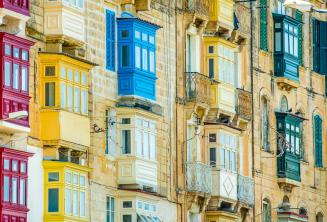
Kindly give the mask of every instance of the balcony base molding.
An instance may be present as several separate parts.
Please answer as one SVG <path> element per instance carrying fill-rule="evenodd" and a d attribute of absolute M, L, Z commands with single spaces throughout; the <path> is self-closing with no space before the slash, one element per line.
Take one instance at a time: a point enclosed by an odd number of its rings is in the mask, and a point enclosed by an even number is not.
<path fill-rule="evenodd" d="M 279 188 L 283 190 L 286 193 L 291 193 L 293 188 L 295 187 L 299 187 L 301 184 L 300 182 L 296 181 L 286 178 L 278 178 L 277 183 L 278 181 Z"/>
<path fill-rule="evenodd" d="M 206 28 L 205 32 L 209 35 L 218 36 L 226 40 L 229 40 L 232 36 L 232 32 L 233 34 L 234 27 L 220 22 L 214 21 L 209 21 Z"/>
<path fill-rule="evenodd" d="M 291 80 L 285 77 L 276 77 L 275 80 L 279 89 L 281 90 L 285 90 L 285 91 L 289 92 L 293 89 L 295 89 L 299 87 L 299 83 L 293 80 Z"/>
<path fill-rule="evenodd" d="M 219 196 L 212 196 L 208 205 L 207 209 L 210 211 L 218 211 L 222 209 L 223 204 L 228 204 L 230 205 L 230 209 L 228 209 L 228 212 L 237 212 L 238 210 L 238 204 L 237 200 L 227 198 Z"/>
<path fill-rule="evenodd" d="M 0 32 L 6 32 L 15 35 L 19 34 L 20 36 L 24 36 L 25 34 L 25 27 L 26 23 L 30 18 L 29 16 L 21 14 L 11 10 L 4 8 L 0 8 Z"/>
<path fill-rule="evenodd" d="M 30 132 L 30 128 L 25 126 L 20 125 L 4 120 L 0 120 L 0 133 L 12 134 L 17 133 L 28 133 Z"/>
<path fill-rule="evenodd" d="M 127 108 L 138 109 L 140 110 L 149 112 L 156 115 L 157 116 L 162 116 L 162 113 L 163 111 L 161 106 L 155 102 L 149 100 L 141 99 L 143 98 L 138 98 L 134 96 L 121 96 L 119 99 L 119 100 L 116 105 L 116 107 L 121 108 Z"/>
<path fill-rule="evenodd" d="M 198 193 L 187 193 L 186 199 L 187 197 L 187 203 L 188 209 L 190 212 L 199 213 L 204 213 L 207 207 L 211 197 L 212 196 L 203 194 L 199 195 Z"/>
<path fill-rule="evenodd" d="M 73 38 L 63 35 L 47 35 L 45 36 L 46 46 L 46 51 L 49 52 L 63 53 L 67 53 L 73 56 L 80 57 L 84 58 L 85 56 L 85 48 L 84 50 L 85 43 L 81 41 L 79 41 Z"/>

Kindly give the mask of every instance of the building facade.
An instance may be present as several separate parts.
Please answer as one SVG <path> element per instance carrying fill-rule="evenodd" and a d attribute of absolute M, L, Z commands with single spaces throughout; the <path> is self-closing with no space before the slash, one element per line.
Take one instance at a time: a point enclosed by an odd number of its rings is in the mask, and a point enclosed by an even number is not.
<path fill-rule="evenodd" d="M 327 56 L 327 16 L 317 11 L 303 12 L 285 7 L 280 0 L 236 1 L 228 0 L 26 0 L 4 1 L 0 5 L 1 76 L 0 105 L 0 181 L 1 187 L 0 222 L 160 222 L 298 221 L 327 222 L 326 183 L 325 133 Z M 326 9 L 326 2 L 315 0 L 313 4 L 319 9 Z"/>

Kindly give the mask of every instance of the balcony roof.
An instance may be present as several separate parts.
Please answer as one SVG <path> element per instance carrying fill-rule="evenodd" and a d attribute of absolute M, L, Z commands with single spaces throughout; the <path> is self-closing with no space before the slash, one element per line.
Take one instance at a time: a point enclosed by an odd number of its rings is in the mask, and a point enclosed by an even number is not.
<path fill-rule="evenodd" d="M 67 57 L 72 59 L 77 60 L 88 65 L 95 66 L 99 66 L 98 64 L 87 60 L 76 56 L 74 56 L 70 54 L 62 52 L 39 52 L 39 54 L 52 55 L 66 56 Z"/>

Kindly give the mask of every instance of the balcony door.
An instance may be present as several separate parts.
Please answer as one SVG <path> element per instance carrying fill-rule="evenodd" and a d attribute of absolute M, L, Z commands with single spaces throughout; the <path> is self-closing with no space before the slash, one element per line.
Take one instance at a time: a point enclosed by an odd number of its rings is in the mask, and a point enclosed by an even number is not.
<path fill-rule="evenodd" d="M 201 160 L 200 146 L 199 133 L 200 131 L 198 127 L 196 127 L 196 125 L 192 123 L 188 123 L 187 128 L 187 143 L 186 141 L 187 149 L 187 162 L 196 162 Z"/>
<path fill-rule="evenodd" d="M 196 28 L 189 28 L 192 29 L 192 32 L 188 33 L 186 37 L 186 72 L 200 72 L 200 38 L 198 34 L 197 36 L 197 32 Z"/>

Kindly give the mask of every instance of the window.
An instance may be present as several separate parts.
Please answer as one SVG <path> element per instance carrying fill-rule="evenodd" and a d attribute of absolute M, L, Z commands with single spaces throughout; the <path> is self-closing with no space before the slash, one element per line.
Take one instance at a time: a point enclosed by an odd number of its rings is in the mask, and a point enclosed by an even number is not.
<path fill-rule="evenodd" d="M 83 10 L 84 8 L 84 1 L 82 0 L 64 0 L 64 3 L 69 6 L 73 8 L 75 8 L 79 10 Z"/>
<path fill-rule="evenodd" d="M 209 152 L 210 160 L 210 166 L 215 167 L 216 165 L 216 148 L 210 148 L 210 154 Z"/>
<path fill-rule="evenodd" d="M 49 188 L 48 191 L 48 212 L 58 212 L 59 210 L 59 189 L 57 188 Z"/>
<path fill-rule="evenodd" d="M 131 152 L 131 131 L 129 130 L 122 130 L 122 136 L 121 134 L 122 140 L 122 153 L 125 154 L 130 154 Z"/>
<path fill-rule="evenodd" d="M 72 213 L 71 203 L 72 201 L 72 196 L 71 198 L 72 194 L 71 189 L 67 188 L 65 190 L 65 212 L 67 215 L 71 215 Z"/>
<path fill-rule="evenodd" d="M 281 101 L 280 108 L 281 112 L 287 112 L 288 110 L 288 104 L 286 96 L 282 96 Z"/>
<path fill-rule="evenodd" d="M 55 106 L 55 83 L 53 82 L 49 82 L 45 83 L 45 106 Z"/>
<path fill-rule="evenodd" d="M 45 69 L 45 76 L 49 76 L 47 77 L 51 76 L 55 76 L 55 66 L 46 66 Z"/>
<path fill-rule="evenodd" d="M 26 203 L 26 180 L 21 178 L 20 180 L 19 189 L 20 189 L 19 196 L 19 203 L 20 205 L 24 205 L 25 207 Z"/>
<path fill-rule="evenodd" d="M 79 201 L 80 209 L 79 208 L 80 216 L 82 217 L 86 216 L 86 195 L 85 197 L 86 193 L 82 191 L 80 193 L 80 197 Z"/>
<path fill-rule="evenodd" d="M 327 75 L 327 65 L 326 61 L 327 55 L 327 38 L 326 40 L 327 32 L 327 22 L 321 21 L 314 18 L 313 19 L 312 25 L 312 29 L 313 37 L 312 35 L 313 43 L 313 70 L 316 72 Z"/>
<path fill-rule="evenodd" d="M 123 215 L 123 222 L 132 222 L 132 215 Z"/>
<path fill-rule="evenodd" d="M 8 159 L 4 159 L 4 170 L 10 170 L 10 160 Z"/>
<path fill-rule="evenodd" d="M 214 78 L 215 74 L 214 76 L 214 60 L 215 59 L 212 58 L 208 59 L 208 71 L 209 69 L 208 74 L 209 74 L 209 78 Z"/>
<path fill-rule="evenodd" d="M 106 200 L 106 222 L 115 222 L 115 199 L 112 197 L 107 197 Z"/>
<path fill-rule="evenodd" d="M 5 86 L 11 86 L 11 64 L 13 64 L 9 61 L 5 61 Z"/>
<path fill-rule="evenodd" d="M 20 172 L 24 174 L 25 172 L 26 174 L 26 163 L 25 162 L 21 162 L 20 165 Z"/>
<path fill-rule="evenodd" d="M 218 50 L 219 74 L 219 80 L 225 83 L 228 83 L 233 85 L 235 84 L 234 79 L 235 75 L 234 68 L 235 64 L 234 57 L 234 50 L 230 48 L 223 45 L 219 45 Z"/>
<path fill-rule="evenodd" d="M 3 193 L 4 197 L 2 198 L 4 198 L 4 202 L 9 202 L 10 200 L 9 194 L 10 186 L 10 177 L 8 176 L 4 176 L 3 179 L 4 180 L 3 183 L 3 191 L 4 195 Z"/>
<path fill-rule="evenodd" d="M 59 173 L 57 172 L 49 172 L 48 175 L 48 182 L 58 182 L 59 180 Z"/>
<path fill-rule="evenodd" d="M 153 122 L 143 118 L 136 118 L 136 152 L 137 156 L 145 158 L 145 159 L 156 160 L 156 124 Z"/>
<path fill-rule="evenodd" d="M 266 51 L 268 51 L 268 15 L 267 11 L 268 9 L 267 4 L 267 0 L 260 0 L 260 49 Z"/>
<path fill-rule="evenodd" d="M 298 26 L 294 25 L 284 22 L 284 52 L 289 54 L 295 57 L 298 57 Z M 277 31 L 276 33 L 278 33 Z"/>
<path fill-rule="evenodd" d="M 322 146 L 322 120 L 320 116 L 319 115 L 315 115 L 314 118 L 314 140 L 315 158 L 315 166 L 318 167 L 323 167 L 323 163 Z"/>
<path fill-rule="evenodd" d="M 220 146 L 219 159 L 220 159 L 219 166 L 227 171 L 236 172 L 236 161 L 237 141 L 237 137 L 233 135 L 222 132 L 221 132 L 219 136 L 219 148 Z"/>
<path fill-rule="evenodd" d="M 280 14 L 285 15 L 286 14 L 285 9 L 285 5 L 284 7 L 283 1 L 279 0 L 277 0 L 277 13 Z"/>
<path fill-rule="evenodd" d="M 216 138 L 217 134 L 213 133 L 212 133 L 210 134 L 209 135 L 209 142 L 216 142 Z"/>
<path fill-rule="evenodd" d="M 73 214 L 74 216 L 78 216 L 79 212 L 78 206 L 79 206 L 78 196 L 78 192 L 77 190 L 73 190 Z"/>
<path fill-rule="evenodd" d="M 129 65 L 129 58 L 130 54 L 129 50 L 129 46 L 125 45 L 123 47 L 122 45 L 121 52 L 121 61 L 122 67 L 128 67 Z M 144 65 L 143 66 L 144 68 Z"/>
<path fill-rule="evenodd" d="M 116 38 L 116 25 L 115 14 L 113 11 L 107 10 L 106 11 L 106 67 L 108 70 L 115 71 L 116 48 L 115 40 Z"/>
<path fill-rule="evenodd" d="M 324 220 L 323 215 L 320 211 L 316 216 L 316 222 L 323 222 Z"/>
<path fill-rule="evenodd" d="M 302 131 L 302 130 L 299 123 L 291 121 L 292 120 L 286 120 L 285 123 L 285 138 L 287 142 L 288 145 L 287 148 L 288 151 L 299 156 L 302 154 L 301 147 L 301 140 L 302 140 L 300 131 Z"/>
<path fill-rule="evenodd" d="M 268 99 L 264 96 L 262 96 L 261 101 L 261 140 L 261 144 L 262 148 L 266 151 L 269 151 L 270 149 L 270 138 L 269 136 L 270 132 L 269 114 L 270 116 L 269 112 L 270 106 L 269 108 L 269 103 Z"/>
<path fill-rule="evenodd" d="M 28 72 L 27 67 L 23 66 L 22 65 L 21 73 L 22 77 L 21 75 L 22 83 L 21 83 L 22 85 L 22 90 L 24 91 L 28 91 Z"/>
<path fill-rule="evenodd" d="M 265 222 L 271 222 L 271 208 L 269 200 L 264 199 L 266 200 L 263 201 L 262 210 L 262 221 Z"/>
<path fill-rule="evenodd" d="M 123 208 L 132 208 L 132 201 L 123 201 Z"/>

